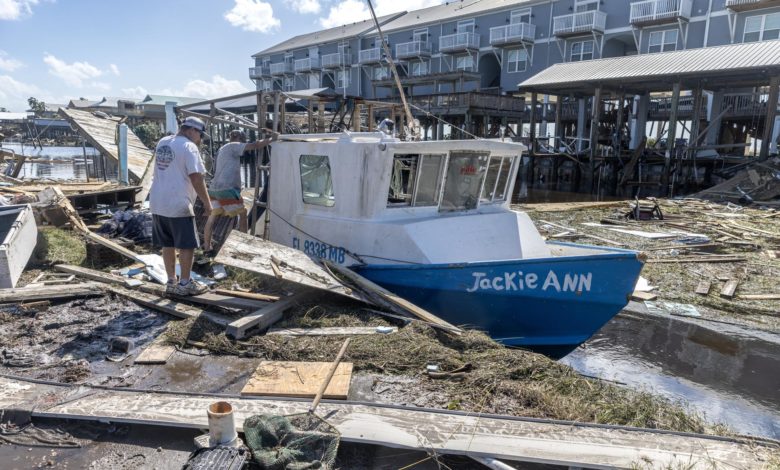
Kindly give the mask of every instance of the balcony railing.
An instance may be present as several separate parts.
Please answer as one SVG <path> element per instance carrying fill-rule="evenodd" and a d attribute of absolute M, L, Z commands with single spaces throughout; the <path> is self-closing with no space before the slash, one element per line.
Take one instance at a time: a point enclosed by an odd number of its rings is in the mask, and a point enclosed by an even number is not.
<path fill-rule="evenodd" d="M 780 1 L 776 0 L 726 0 L 726 7 L 734 11 L 744 11 L 767 7 L 780 5 Z"/>
<path fill-rule="evenodd" d="M 453 52 L 478 49 L 480 44 L 480 35 L 472 32 L 464 32 L 441 36 L 439 40 L 439 52 Z"/>
<path fill-rule="evenodd" d="M 509 25 L 494 27 L 490 29 L 490 44 L 495 46 L 513 44 L 525 43 L 534 43 L 536 25 L 526 23 L 514 23 Z"/>
<path fill-rule="evenodd" d="M 275 76 L 288 74 L 294 72 L 293 67 L 293 62 L 282 62 L 270 64 L 270 75 Z"/>
<path fill-rule="evenodd" d="M 553 28 L 553 34 L 560 37 L 580 34 L 595 31 L 604 32 L 606 27 L 606 20 L 607 14 L 600 11 L 588 11 L 554 17 Z"/>
<path fill-rule="evenodd" d="M 249 67 L 249 73 L 250 79 L 254 79 L 259 78 L 266 77 L 270 76 L 270 71 L 268 67 L 257 66 L 259 67 Z"/>
<path fill-rule="evenodd" d="M 378 47 L 373 48 L 360 50 L 358 56 L 358 62 L 361 64 L 368 64 L 377 63 L 381 61 L 382 55 L 382 50 Z"/>
<path fill-rule="evenodd" d="M 445 108 L 450 109 L 459 107 L 464 108 L 475 108 L 517 112 L 526 112 L 526 106 L 523 99 L 506 95 L 499 95 L 475 92 L 470 92 L 466 93 L 455 93 L 437 94 L 407 97 L 408 102 L 415 106 L 429 111 L 435 108 Z M 396 101 L 395 97 L 386 99 L 380 99 L 377 101 Z"/>
<path fill-rule="evenodd" d="M 320 62 L 319 57 L 311 57 L 309 58 L 299 59 L 294 61 L 294 70 L 296 73 L 305 72 L 309 72 L 317 70 L 320 70 Z"/>
<path fill-rule="evenodd" d="M 396 58 L 400 59 L 416 57 L 428 57 L 431 53 L 431 47 L 429 42 L 425 41 L 410 41 L 412 42 L 403 43 L 396 45 Z"/>
<path fill-rule="evenodd" d="M 648 25 L 672 22 L 678 19 L 690 19 L 692 8 L 692 0 L 647 0 L 638 2 L 631 4 L 630 20 L 631 24 L 638 25 Z"/>
<path fill-rule="evenodd" d="M 352 58 L 351 54 L 345 53 L 334 53 L 328 54 L 322 56 L 321 60 L 321 64 L 322 68 L 327 69 L 342 68 L 340 67 L 350 66 L 352 63 Z"/>

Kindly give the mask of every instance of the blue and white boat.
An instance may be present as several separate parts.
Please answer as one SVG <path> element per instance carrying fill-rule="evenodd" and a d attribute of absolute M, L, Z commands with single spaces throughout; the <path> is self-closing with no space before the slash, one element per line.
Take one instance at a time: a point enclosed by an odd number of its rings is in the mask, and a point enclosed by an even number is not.
<path fill-rule="evenodd" d="M 286 136 L 273 146 L 271 161 L 273 175 L 270 196 L 270 240 L 347 267 L 400 296 L 455 324 L 480 328 L 505 345 L 524 347 L 561 357 L 588 339 L 626 305 L 643 265 L 636 251 L 544 241 L 527 214 L 510 210 L 510 201 L 524 146 L 514 143 L 486 140 L 405 142 L 377 132 Z"/>

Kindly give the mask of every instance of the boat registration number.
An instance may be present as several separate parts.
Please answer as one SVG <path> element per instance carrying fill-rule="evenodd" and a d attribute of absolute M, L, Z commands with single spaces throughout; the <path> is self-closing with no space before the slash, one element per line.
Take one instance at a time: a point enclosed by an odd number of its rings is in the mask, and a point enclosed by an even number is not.
<path fill-rule="evenodd" d="M 302 240 L 297 237 L 292 237 L 292 247 L 302 251 L 308 255 L 328 260 L 337 263 L 342 264 L 345 262 L 346 254 L 346 250 L 342 247 L 338 247 L 322 242 L 305 239 Z"/>

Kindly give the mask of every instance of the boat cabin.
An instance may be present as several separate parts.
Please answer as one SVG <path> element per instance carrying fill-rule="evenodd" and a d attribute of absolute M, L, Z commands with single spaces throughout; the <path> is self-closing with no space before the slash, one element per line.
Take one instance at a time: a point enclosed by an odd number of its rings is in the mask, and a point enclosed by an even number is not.
<path fill-rule="evenodd" d="M 509 207 L 524 145 L 487 140 L 404 142 L 381 133 L 345 133 L 303 136 L 296 141 L 292 135 L 273 145 L 270 204 L 271 214 L 271 240 L 341 264 L 441 264 L 550 256 L 550 252 L 527 215 L 511 211 Z"/>

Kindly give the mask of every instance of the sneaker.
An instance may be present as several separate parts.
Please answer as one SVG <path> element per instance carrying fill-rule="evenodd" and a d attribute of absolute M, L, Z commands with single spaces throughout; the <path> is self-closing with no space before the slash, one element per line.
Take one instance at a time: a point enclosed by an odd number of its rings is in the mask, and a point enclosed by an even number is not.
<path fill-rule="evenodd" d="M 168 295 L 172 295 L 175 293 L 175 289 L 177 282 L 172 280 L 170 280 L 166 283 L 165 290 L 165 294 Z"/>
<path fill-rule="evenodd" d="M 175 284 L 173 294 L 179 296 L 190 296 L 202 294 L 208 292 L 208 287 L 195 281 L 190 279 L 188 283 L 183 285 L 180 283 Z"/>

